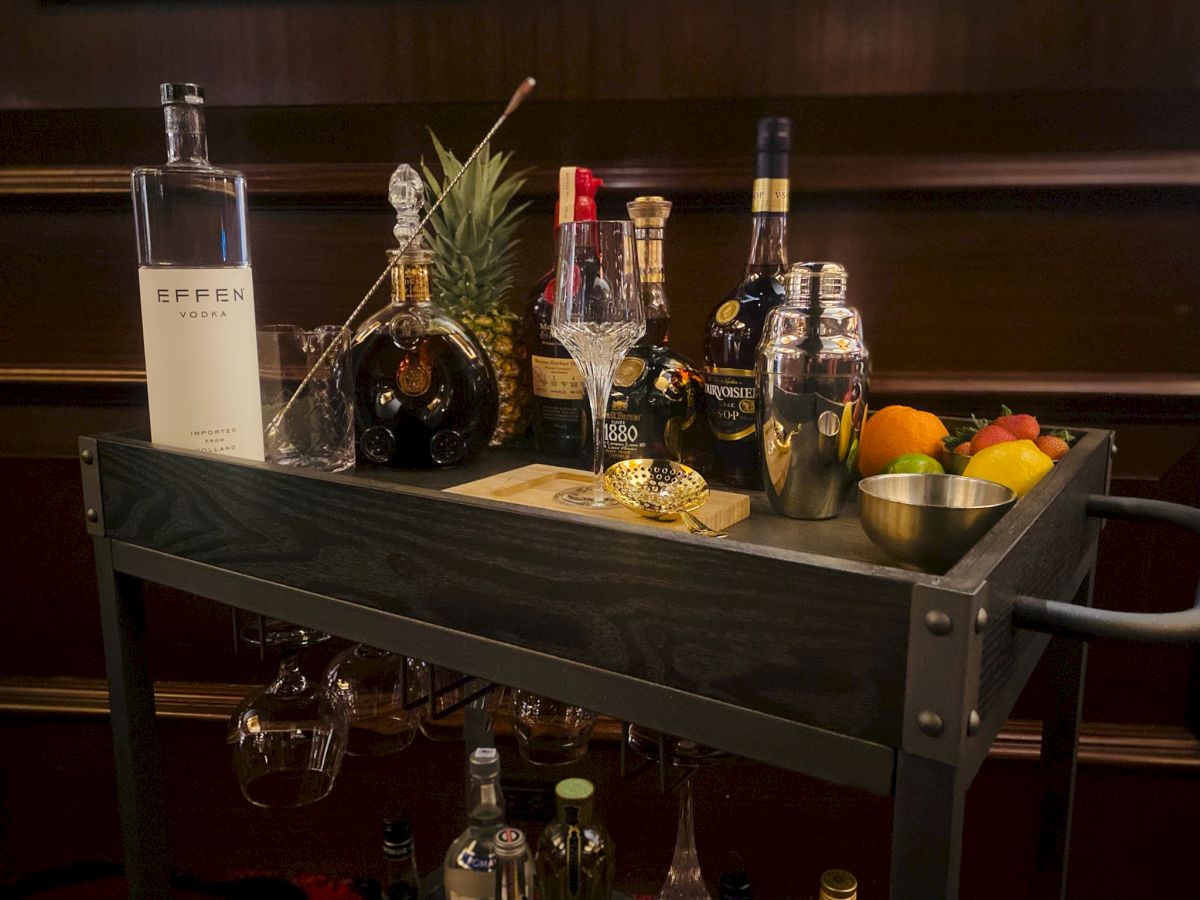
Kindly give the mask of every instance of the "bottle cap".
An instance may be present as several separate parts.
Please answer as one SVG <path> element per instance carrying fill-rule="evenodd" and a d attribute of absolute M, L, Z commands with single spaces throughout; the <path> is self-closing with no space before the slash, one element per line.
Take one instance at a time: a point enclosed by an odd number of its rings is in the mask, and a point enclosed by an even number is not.
<path fill-rule="evenodd" d="M 597 218 L 595 195 L 599 188 L 603 186 L 603 179 L 596 178 L 591 169 L 580 167 L 562 167 L 559 171 L 559 197 L 555 207 L 555 229 L 564 221 L 591 221 Z M 564 201 L 571 211 L 571 217 L 565 220 L 562 216 Z"/>
<path fill-rule="evenodd" d="M 202 86 L 190 83 L 165 83 L 160 85 L 160 100 L 162 105 L 186 104 L 200 106 L 204 105 L 204 90 Z"/>
<path fill-rule="evenodd" d="M 478 778 L 492 778 L 499 775 L 500 763 L 498 751 L 494 748 L 481 747 L 473 751 L 470 757 L 470 768 L 472 776 Z"/>
<path fill-rule="evenodd" d="M 569 802 L 580 802 L 592 798 L 594 794 L 594 786 L 590 781 L 580 778 L 568 778 L 558 782 L 555 790 L 557 798 Z"/>
<path fill-rule="evenodd" d="M 831 869 L 821 875 L 821 891 L 820 896 L 821 900 L 854 900 L 857 896 L 857 880 L 851 873 L 838 869 Z"/>
<path fill-rule="evenodd" d="M 748 873 L 744 870 L 735 870 L 721 874 L 719 885 L 719 900 L 751 900 L 751 883 Z"/>
<path fill-rule="evenodd" d="M 505 827 L 496 834 L 493 847 L 496 859 L 518 859 L 525 855 L 527 850 L 527 843 L 525 834 L 521 830 L 514 827 Z"/>
<path fill-rule="evenodd" d="M 407 812 L 397 812 L 384 817 L 383 823 L 384 837 L 384 844 L 401 845 L 412 841 L 413 836 L 411 818 Z"/>
<path fill-rule="evenodd" d="M 421 177 L 411 165 L 405 163 L 397 167 L 390 177 L 388 187 L 388 200 L 395 210 L 396 220 L 393 231 L 399 247 L 403 247 L 414 234 L 419 235 L 409 248 L 409 253 L 425 249 L 424 234 L 417 233 L 420 220 L 420 212 L 425 200 L 424 184 Z"/>
<path fill-rule="evenodd" d="M 786 300 L 789 305 L 809 305 L 813 299 L 824 304 L 838 303 L 845 300 L 847 293 L 848 273 L 842 265 L 834 262 L 808 262 L 794 264 L 788 270 L 784 280 L 786 295 Z"/>
<path fill-rule="evenodd" d="M 628 214 L 637 228 L 662 228 L 670 214 L 672 203 L 659 196 L 640 196 L 627 203 Z"/>
<path fill-rule="evenodd" d="M 766 117 L 758 120 L 756 145 L 758 153 L 790 153 L 790 143 L 791 121 L 788 117 Z"/>

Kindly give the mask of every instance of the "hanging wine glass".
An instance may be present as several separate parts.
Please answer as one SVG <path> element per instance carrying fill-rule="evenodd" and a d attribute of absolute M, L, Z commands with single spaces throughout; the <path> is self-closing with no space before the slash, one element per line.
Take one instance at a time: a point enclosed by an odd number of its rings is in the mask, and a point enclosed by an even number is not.
<path fill-rule="evenodd" d="M 427 677 L 426 663 L 399 654 L 357 643 L 340 653 L 327 664 L 321 681 L 346 707 L 349 727 L 347 753 L 353 756 L 376 756 L 390 754 L 405 748 L 414 740 L 425 705 L 418 703 Z"/>
<path fill-rule="evenodd" d="M 439 742 L 460 742 L 464 740 L 464 721 L 462 716 L 452 714 L 469 705 L 480 705 L 484 710 L 487 731 L 491 731 L 504 693 L 503 687 L 455 670 L 435 665 L 428 665 L 425 686 L 429 694 L 428 712 L 420 718 L 419 730 L 428 739 Z"/>
<path fill-rule="evenodd" d="M 346 709 L 342 701 L 323 686 L 308 681 L 299 670 L 297 652 L 283 656 L 275 682 L 246 696 L 231 717 L 228 741 L 233 748 L 234 766 L 243 795 L 252 804 L 265 807 L 284 808 L 303 806 L 323 798 L 331 789 L 339 769 L 347 742 L 348 724 Z"/>
<path fill-rule="evenodd" d="M 645 330 L 645 315 L 641 297 L 633 223 L 629 221 L 580 221 L 561 224 L 551 334 L 567 348 L 583 375 L 587 389 L 593 424 L 593 483 L 559 492 L 555 499 L 566 504 L 594 508 L 606 508 L 618 505 L 606 492 L 603 483 L 606 411 L 616 369 Z"/>

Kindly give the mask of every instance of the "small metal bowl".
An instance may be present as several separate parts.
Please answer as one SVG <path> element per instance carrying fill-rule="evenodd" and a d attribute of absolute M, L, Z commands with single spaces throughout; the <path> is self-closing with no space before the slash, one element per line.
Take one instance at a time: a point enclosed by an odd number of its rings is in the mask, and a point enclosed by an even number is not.
<path fill-rule="evenodd" d="M 943 573 L 957 562 L 1003 515 L 1017 500 L 1015 493 L 1005 486 L 980 479 L 940 474 L 886 474 L 866 478 L 859 482 L 859 516 L 862 527 L 873 543 L 900 561 L 932 572 Z"/>

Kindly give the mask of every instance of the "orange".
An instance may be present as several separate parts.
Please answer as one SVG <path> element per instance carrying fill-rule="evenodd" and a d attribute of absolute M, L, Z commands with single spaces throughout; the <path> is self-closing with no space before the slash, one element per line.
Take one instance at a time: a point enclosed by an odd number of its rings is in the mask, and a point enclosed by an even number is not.
<path fill-rule="evenodd" d="M 861 432 L 858 465 L 860 473 L 865 477 L 880 474 L 890 462 L 906 454 L 921 453 L 940 461 L 942 454 L 942 438 L 948 435 L 947 429 L 937 417 L 930 413 L 904 406 L 892 405 L 875 412 L 864 425 Z"/>

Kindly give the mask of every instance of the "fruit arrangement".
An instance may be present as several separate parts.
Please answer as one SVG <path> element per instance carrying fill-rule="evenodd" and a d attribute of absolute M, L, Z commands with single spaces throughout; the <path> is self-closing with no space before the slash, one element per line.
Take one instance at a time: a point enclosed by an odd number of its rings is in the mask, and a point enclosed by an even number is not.
<path fill-rule="evenodd" d="M 886 473 L 909 472 L 938 474 L 945 472 L 993 481 L 1010 487 L 1020 498 L 1035 486 L 1069 450 L 1074 435 L 1064 430 L 1045 433 L 1034 416 L 1001 407 L 1001 415 L 992 421 L 973 417 L 971 424 L 959 427 L 952 435 L 934 414 L 903 406 L 889 406 L 873 414 L 863 426 L 858 455 L 858 472 L 865 477 Z"/>

